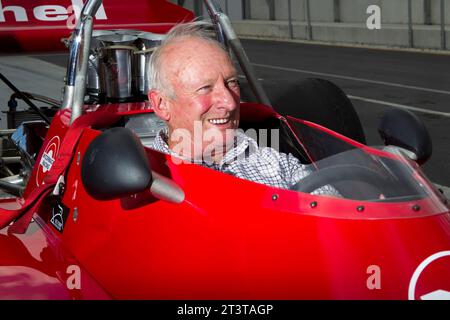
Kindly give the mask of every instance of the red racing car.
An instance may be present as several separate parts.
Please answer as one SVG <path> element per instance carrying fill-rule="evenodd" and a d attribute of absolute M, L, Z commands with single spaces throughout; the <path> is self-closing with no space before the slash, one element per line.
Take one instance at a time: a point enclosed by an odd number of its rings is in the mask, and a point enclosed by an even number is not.
<path fill-rule="evenodd" d="M 145 15 L 146 23 L 131 23 L 118 1 L 89 0 L 78 14 L 77 24 L 68 40 L 69 56 L 63 103 L 51 120 L 43 114 L 43 121 L 23 122 L 10 137 L 20 157 L 21 168 L 10 165 L 7 158 L 2 159 L 3 175 L 0 180 L 0 299 L 392 299 L 450 299 L 450 215 L 448 201 L 424 175 L 420 167 L 431 155 L 431 140 L 421 120 L 413 114 L 402 110 L 393 110 L 385 114 L 378 128 L 386 146 L 372 147 L 365 145 L 361 125 L 347 97 L 332 83 L 318 79 L 305 79 L 288 92 L 275 88 L 267 91 L 256 78 L 251 66 L 227 18 L 214 1 L 205 1 L 218 39 L 232 51 L 248 81 L 241 89 L 257 102 L 241 102 L 241 129 L 255 131 L 261 145 L 264 132 L 277 132 L 280 151 L 292 154 L 315 170 L 289 190 L 271 187 L 242 179 L 195 164 L 175 163 L 172 157 L 149 148 L 156 132 L 165 125 L 155 116 L 145 95 L 148 84 L 142 72 L 152 50 L 176 22 L 193 19 L 192 13 L 164 1 L 137 2 L 135 19 Z M 342 197 L 312 195 L 313 190 L 331 184 Z M 103 16 L 117 17 L 113 27 L 104 23 L 93 31 L 93 17 L 100 21 Z M 63 31 L 55 27 L 53 32 L 39 35 L 49 41 L 64 36 Z M 302 118 L 302 112 L 313 107 L 322 119 Z M 19 48 L 28 39 L 24 30 L 13 38 Z M 15 97 L 30 101 L 39 97 L 17 91 Z M 287 104 L 299 105 L 294 114 L 282 113 Z M 307 105 L 301 95 L 306 95 L 318 105 Z M 38 50 L 49 50 L 49 45 L 35 43 Z"/>

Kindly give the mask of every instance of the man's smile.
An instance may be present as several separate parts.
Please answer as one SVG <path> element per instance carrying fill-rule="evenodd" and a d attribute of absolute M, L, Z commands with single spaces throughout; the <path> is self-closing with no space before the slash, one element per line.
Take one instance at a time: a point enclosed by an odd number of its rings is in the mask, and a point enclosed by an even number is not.
<path fill-rule="evenodd" d="M 216 118 L 208 119 L 208 123 L 209 122 L 212 124 L 216 125 L 220 125 L 227 124 L 230 120 L 232 118 L 228 117 L 224 117 L 226 118 Z"/>

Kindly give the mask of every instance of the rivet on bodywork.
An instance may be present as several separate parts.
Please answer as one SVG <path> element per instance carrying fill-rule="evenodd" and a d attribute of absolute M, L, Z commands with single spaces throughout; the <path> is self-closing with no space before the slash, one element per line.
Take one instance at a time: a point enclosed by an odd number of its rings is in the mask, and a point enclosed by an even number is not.
<path fill-rule="evenodd" d="M 272 200 L 275 201 L 278 199 L 278 195 L 277 194 L 273 194 L 272 196 Z"/>
<path fill-rule="evenodd" d="M 73 221 L 76 222 L 77 220 L 78 215 L 78 211 L 77 207 L 75 207 L 73 213 Z"/>
<path fill-rule="evenodd" d="M 314 201 L 310 203 L 310 207 L 312 208 L 316 208 L 318 204 L 317 201 Z"/>
<path fill-rule="evenodd" d="M 363 212 L 365 208 L 365 207 L 361 205 L 357 207 L 357 211 L 359 212 Z"/>
<path fill-rule="evenodd" d="M 417 204 L 416 204 L 412 206 L 412 210 L 418 212 L 416 211 L 420 211 L 421 207 Z"/>
<path fill-rule="evenodd" d="M 77 153 L 77 157 L 76 164 L 79 165 L 80 163 L 80 155 L 81 157 L 80 152 Z"/>

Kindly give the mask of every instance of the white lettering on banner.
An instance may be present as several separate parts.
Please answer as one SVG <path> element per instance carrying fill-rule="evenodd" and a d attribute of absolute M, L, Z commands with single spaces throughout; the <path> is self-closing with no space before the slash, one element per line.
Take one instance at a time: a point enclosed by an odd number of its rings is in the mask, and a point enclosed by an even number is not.
<path fill-rule="evenodd" d="M 71 0 L 72 4 L 76 18 L 77 19 L 79 19 L 83 5 L 83 1 L 81 0 Z M 102 3 L 96 13 L 95 18 L 99 20 L 106 20 L 107 18 L 106 13 L 104 8 L 103 3 Z"/>
<path fill-rule="evenodd" d="M 69 14 L 68 9 L 62 6 L 58 5 L 40 5 L 33 8 L 33 14 L 35 19 L 42 21 L 61 21 L 69 19 Z M 26 11 L 24 7 L 18 6 L 3 6 L 2 0 L 0 0 L 0 22 L 6 22 L 5 12 L 9 12 L 13 14 L 15 22 L 28 22 L 29 18 Z M 71 0 L 71 4 L 72 5 L 68 6 L 73 8 L 73 12 L 77 20 L 80 16 L 83 5 L 83 0 Z M 100 20 L 104 20 L 108 19 L 102 2 L 95 16 L 96 19 Z"/>
<path fill-rule="evenodd" d="M 39 6 L 34 8 L 33 12 L 36 19 L 43 21 L 60 21 L 67 20 L 68 16 L 68 13 L 66 8 L 65 7 L 56 5 L 52 6 L 51 5 L 47 6 L 43 5 L 44 6 Z"/>
<path fill-rule="evenodd" d="M 3 7 L 1 0 L 0 1 L 0 22 L 5 22 L 5 17 L 4 13 L 9 11 L 13 13 L 16 21 L 19 22 L 28 21 L 28 18 L 26 12 L 24 8 L 19 6 L 11 6 Z"/>

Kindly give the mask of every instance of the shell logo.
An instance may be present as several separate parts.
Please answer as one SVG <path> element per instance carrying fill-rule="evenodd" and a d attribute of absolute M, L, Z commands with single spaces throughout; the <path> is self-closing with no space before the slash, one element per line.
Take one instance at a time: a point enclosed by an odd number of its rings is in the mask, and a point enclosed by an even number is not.
<path fill-rule="evenodd" d="M 60 139 L 58 136 L 54 136 L 49 142 L 46 147 L 44 151 L 40 160 L 36 176 L 36 185 L 39 186 L 44 183 L 44 178 L 46 174 L 51 168 L 59 151 L 60 145 Z"/>
<path fill-rule="evenodd" d="M 420 263 L 413 274 L 409 284 L 408 297 L 409 300 L 450 300 L 450 251 L 441 251 L 430 256 Z"/>

